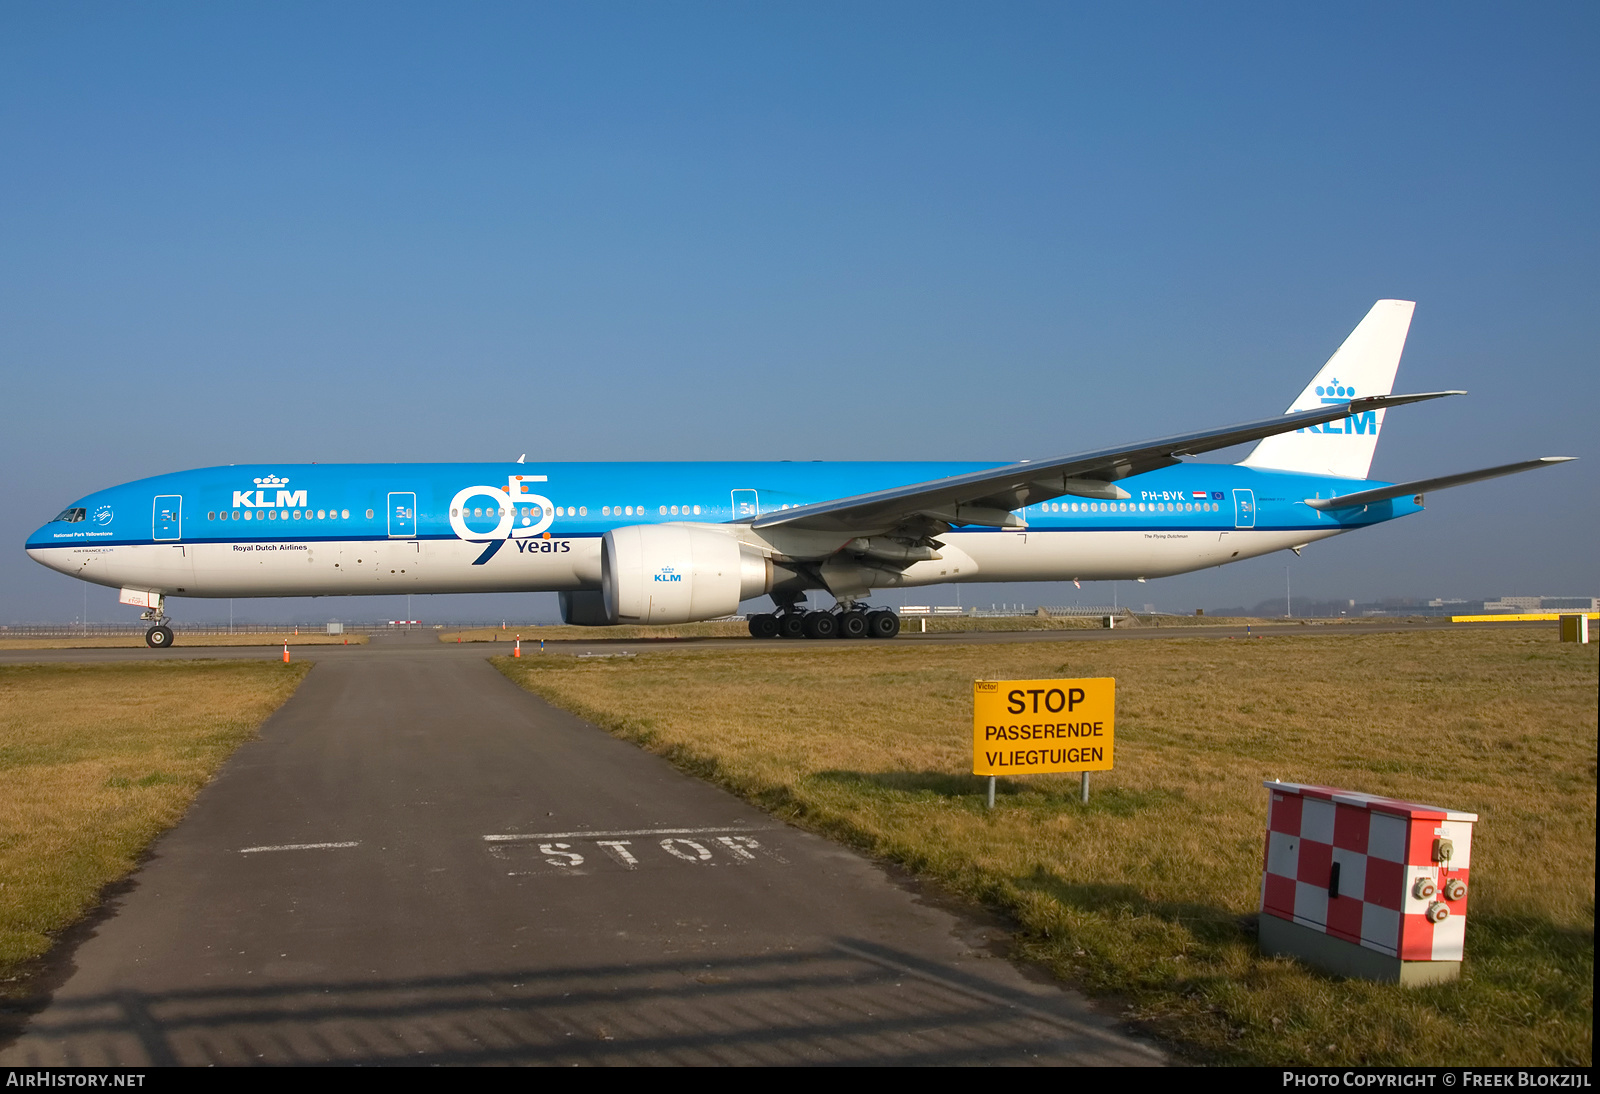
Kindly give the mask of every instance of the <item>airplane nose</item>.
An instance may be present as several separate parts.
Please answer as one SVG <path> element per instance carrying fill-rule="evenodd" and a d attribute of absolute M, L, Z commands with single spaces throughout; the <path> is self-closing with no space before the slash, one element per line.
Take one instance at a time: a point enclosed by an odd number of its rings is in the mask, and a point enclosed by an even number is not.
<path fill-rule="evenodd" d="M 28 555 L 36 562 L 50 569 L 63 573 L 71 573 L 71 566 L 65 552 L 47 549 L 30 544 L 26 549 Z"/>
<path fill-rule="evenodd" d="M 89 511 L 86 499 L 70 506 L 54 519 L 38 527 L 26 538 L 25 549 L 30 558 L 47 568 L 70 575 L 76 574 L 87 555 L 63 548 L 87 546 L 91 541 L 82 533 L 89 527 L 85 519 Z"/>

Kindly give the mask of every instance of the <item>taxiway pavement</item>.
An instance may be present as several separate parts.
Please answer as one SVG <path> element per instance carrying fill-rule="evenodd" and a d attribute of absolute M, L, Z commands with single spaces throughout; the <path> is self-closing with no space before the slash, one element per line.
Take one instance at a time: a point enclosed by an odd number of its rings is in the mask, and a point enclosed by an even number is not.
<path fill-rule="evenodd" d="M 1069 992 L 1003 959 L 1004 925 L 949 907 L 871 861 L 775 819 L 517 688 L 486 663 L 487 646 L 442 647 L 427 632 L 366 647 L 296 649 L 318 663 L 294 697 L 235 755 L 135 873 L 53 958 L 53 992 L 0 1051 L 0 1065 L 535 1064 L 1151 1064 L 1165 1057 Z M 178 647 L 158 657 L 273 656 L 276 651 Z M 151 655 L 151 650 L 70 651 L 70 660 Z"/>

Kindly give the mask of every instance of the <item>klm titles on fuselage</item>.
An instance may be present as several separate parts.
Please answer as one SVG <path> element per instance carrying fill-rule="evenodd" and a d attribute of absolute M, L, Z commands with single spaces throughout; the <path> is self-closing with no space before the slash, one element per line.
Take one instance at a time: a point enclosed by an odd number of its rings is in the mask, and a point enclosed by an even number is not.
<path fill-rule="evenodd" d="M 289 480 L 286 476 L 281 478 L 273 474 L 252 480 L 257 488 L 253 492 L 249 490 L 233 490 L 232 508 L 308 508 L 307 489 L 292 490 L 284 489 Z M 268 500 L 267 493 L 275 489 L 275 500 Z"/>
<path fill-rule="evenodd" d="M 275 499 L 267 499 L 265 490 L 258 490 L 253 492 L 247 491 L 234 491 L 232 504 L 233 508 L 271 508 L 275 507 L 294 508 L 308 508 L 308 492 L 304 489 L 294 491 L 277 489 Z"/>

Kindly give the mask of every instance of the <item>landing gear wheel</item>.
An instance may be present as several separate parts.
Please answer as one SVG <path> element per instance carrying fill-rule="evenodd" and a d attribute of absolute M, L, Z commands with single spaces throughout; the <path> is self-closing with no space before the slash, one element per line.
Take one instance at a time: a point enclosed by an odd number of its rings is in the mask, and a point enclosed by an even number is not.
<path fill-rule="evenodd" d="M 786 639 L 792 639 L 804 637 L 806 633 L 805 613 L 789 612 L 778 617 L 778 637 Z"/>
<path fill-rule="evenodd" d="M 837 617 L 838 629 L 838 637 L 848 639 L 866 638 L 870 632 L 870 625 L 868 621 L 868 612 L 852 610 L 841 614 Z"/>
<path fill-rule="evenodd" d="M 807 613 L 804 617 L 804 630 L 807 637 L 815 639 L 829 639 L 835 637 L 838 632 L 838 625 L 836 617 L 831 612 L 821 611 Z"/>
<path fill-rule="evenodd" d="M 749 634 L 755 638 L 773 638 L 779 635 L 779 621 L 777 616 L 770 614 L 758 614 L 750 617 L 748 621 Z"/>
<path fill-rule="evenodd" d="M 871 637 L 883 639 L 889 639 L 897 637 L 901 624 L 897 614 L 887 610 L 881 610 L 868 613 L 867 620 Z"/>
<path fill-rule="evenodd" d="M 150 628 L 145 635 L 147 644 L 151 648 L 167 648 L 173 644 L 174 638 L 172 630 L 165 625 L 158 625 Z"/>

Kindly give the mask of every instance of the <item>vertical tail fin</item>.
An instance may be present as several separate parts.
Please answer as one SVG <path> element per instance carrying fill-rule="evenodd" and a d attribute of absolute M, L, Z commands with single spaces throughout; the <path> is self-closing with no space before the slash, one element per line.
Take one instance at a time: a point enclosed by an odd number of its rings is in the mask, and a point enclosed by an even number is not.
<path fill-rule="evenodd" d="M 1415 306 L 1413 301 L 1379 300 L 1289 408 L 1288 412 L 1312 409 L 1357 397 L 1390 394 Z M 1326 424 L 1266 438 L 1240 463 L 1247 466 L 1365 479 L 1370 468 L 1385 412 L 1378 409 Z"/>

